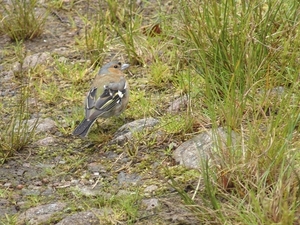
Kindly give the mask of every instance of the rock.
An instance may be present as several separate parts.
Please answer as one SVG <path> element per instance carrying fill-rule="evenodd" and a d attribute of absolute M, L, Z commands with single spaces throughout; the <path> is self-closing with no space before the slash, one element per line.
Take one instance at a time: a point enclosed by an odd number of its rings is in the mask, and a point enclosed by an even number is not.
<path fill-rule="evenodd" d="M 26 56 L 23 62 L 23 64 L 22 66 L 20 62 L 16 62 L 13 66 L 13 67 L 12 71 L 15 73 L 13 74 L 17 74 L 23 70 L 27 71 L 26 70 L 34 68 L 39 65 L 46 65 L 52 62 L 53 60 L 50 53 L 48 52 L 43 52 L 41 53 L 37 53 L 32 55 Z"/>
<path fill-rule="evenodd" d="M 159 206 L 159 204 L 158 199 L 154 198 L 152 198 L 150 199 L 142 200 L 142 203 L 145 207 L 146 205 L 146 210 L 151 210 Z"/>
<path fill-rule="evenodd" d="M 42 192 L 41 195 L 44 196 L 50 196 L 54 194 L 54 191 L 50 188 L 48 188 Z"/>
<path fill-rule="evenodd" d="M 277 87 L 276 87 L 271 90 L 271 94 L 274 94 L 282 96 L 286 91 L 284 87 L 283 86 L 279 86 Z"/>
<path fill-rule="evenodd" d="M 64 219 L 57 223 L 56 225 L 71 225 L 69 224 L 76 225 L 97 225 L 101 224 L 101 218 L 99 217 L 103 217 L 111 214 L 114 212 L 110 209 L 108 208 L 104 208 L 102 209 L 92 209 L 88 211 L 85 211 L 73 214 L 64 218 Z"/>
<path fill-rule="evenodd" d="M 137 193 L 135 192 L 134 192 L 126 190 L 119 190 L 117 194 L 115 195 L 117 196 L 121 197 L 119 196 L 125 196 L 134 195 Z"/>
<path fill-rule="evenodd" d="M 132 185 L 136 185 L 141 179 L 141 177 L 139 175 L 135 174 L 127 174 L 122 171 L 122 172 L 119 173 L 117 179 L 120 185 L 130 185 L 128 184 Z"/>
<path fill-rule="evenodd" d="M 16 62 L 13 66 L 12 70 L 14 74 L 20 72 L 21 72 L 22 68 L 22 66 L 20 62 Z"/>
<path fill-rule="evenodd" d="M 258 94 L 264 95 L 268 94 L 266 95 L 273 96 L 283 96 L 283 95 L 286 91 L 285 92 L 285 87 L 282 86 L 278 86 L 273 88 L 269 90 L 267 90 L 267 91 L 263 89 L 264 90 L 259 90 Z"/>
<path fill-rule="evenodd" d="M 3 185 L 5 188 L 9 188 L 13 186 L 12 183 L 8 182 Z"/>
<path fill-rule="evenodd" d="M 2 221 L 1 219 L 6 217 L 6 215 L 13 214 L 11 215 L 15 215 L 17 212 L 16 208 L 10 204 L 10 201 L 3 198 L 1 198 L 0 201 L 0 221 Z"/>
<path fill-rule="evenodd" d="M 55 139 L 52 137 L 46 137 L 44 138 L 39 140 L 34 143 L 35 145 L 40 146 L 48 146 L 54 143 L 55 143 Z"/>
<path fill-rule="evenodd" d="M 14 75 L 13 71 L 4 71 L 0 73 L 1 81 L 0 81 L 1 83 L 8 82 L 12 82 L 14 77 Z"/>
<path fill-rule="evenodd" d="M 50 54 L 49 52 L 41 52 L 43 53 L 38 53 L 25 57 L 22 67 L 23 70 L 26 70 L 31 69 L 39 65 L 44 65 L 48 64 L 48 63 L 53 61 L 53 59 Z"/>
<path fill-rule="evenodd" d="M 156 119 L 152 118 L 145 118 L 147 119 L 142 119 L 131 122 L 124 125 L 118 129 L 113 138 L 111 142 L 110 140 L 110 144 L 117 144 L 121 145 L 125 144 L 125 142 L 131 138 L 134 132 L 140 132 L 147 128 L 152 128 L 160 122 Z"/>
<path fill-rule="evenodd" d="M 46 119 L 40 119 L 38 123 L 38 125 L 36 131 L 39 132 L 52 132 L 56 127 L 56 122 L 49 118 L 44 118 Z"/>
<path fill-rule="evenodd" d="M 32 129 L 35 128 L 35 133 L 48 132 L 54 132 L 56 127 L 55 121 L 49 118 L 41 119 L 40 117 L 39 119 L 33 118 L 35 119 L 31 119 L 22 121 L 20 132 L 32 132 Z M 15 132 L 18 132 L 19 126 L 18 121 L 15 127 Z"/>
<path fill-rule="evenodd" d="M 173 153 L 173 158 L 179 163 L 189 168 L 199 168 L 203 161 L 211 158 L 212 149 L 218 144 L 218 139 L 224 148 L 227 138 L 227 131 L 223 128 L 218 128 L 214 133 L 212 129 L 200 134 L 185 142 L 180 145 Z M 231 133 L 232 137 L 233 145 L 236 140 L 236 134 L 232 131 Z"/>
<path fill-rule="evenodd" d="M 172 102 L 171 102 L 170 106 L 167 110 L 167 112 L 172 113 L 176 113 L 186 109 L 188 102 L 188 98 L 186 95 L 181 97 L 177 99 L 176 99 Z"/>
<path fill-rule="evenodd" d="M 94 188 L 86 186 L 81 185 L 77 185 L 76 189 L 84 196 L 90 197 L 91 196 L 100 196 L 100 195 L 102 196 L 103 194 L 99 187 Z"/>
<path fill-rule="evenodd" d="M 37 189 L 32 187 L 31 185 L 30 188 L 29 186 L 27 190 L 27 188 L 23 188 L 22 191 L 22 195 L 25 196 L 39 196 L 41 193 L 41 191 Z"/>
<path fill-rule="evenodd" d="M 41 119 L 41 118 L 39 119 L 32 119 L 28 120 L 28 123 L 30 130 L 32 129 L 36 122 L 38 122 L 37 126 L 36 127 L 36 133 L 45 132 L 52 132 L 54 131 L 56 127 L 56 122 L 49 118 Z"/>
<path fill-rule="evenodd" d="M 88 167 L 87 165 L 89 171 L 93 173 L 98 172 L 105 173 L 107 172 L 105 168 L 102 163 L 94 162 L 90 163 L 89 162 Z"/>
<path fill-rule="evenodd" d="M 0 72 L 0 97 L 7 96 L 14 96 L 16 93 L 14 81 L 13 82 L 14 75 L 13 71 L 2 71 L 4 72 Z"/>
<path fill-rule="evenodd" d="M 30 190 L 23 188 L 22 191 L 22 195 L 25 196 L 39 196 L 41 195 L 41 191 L 37 189 L 30 189 Z"/>
<path fill-rule="evenodd" d="M 26 168 L 30 168 L 31 166 L 31 164 L 29 163 L 23 163 L 22 166 Z"/>
<path fill-rule="evenodd" d="M 105 158 L 113 160 L 111 159 L 115 159 L 119 157 L 119 156 L 116 152 L 110 151 L 108 151 L 104 153 Z"/>
<path fill-rule="evenodd" d="M 144 190 L 145 193 L 151 193 L 158 189 L 158 186 L 156 185 L 149 185 L 151 186 L 147 186 Z"/>
<path fill-rule="evenodd" d="M 54 214 L 61 212 L 67 205 L 66 203 L 58 202 L 56 203 L 42 205 L 31 208 L 24 212 L 19 215 L 16 225 L 34 224 L 49 224 L 50 219 L 52 218 Z"/>
<path fill-rule="evenodd" d="M 23 184 L 20 184 L 16 185 L 16 187 L 17 190 L 21 190 L 25 187 L 24 186 Z"/>

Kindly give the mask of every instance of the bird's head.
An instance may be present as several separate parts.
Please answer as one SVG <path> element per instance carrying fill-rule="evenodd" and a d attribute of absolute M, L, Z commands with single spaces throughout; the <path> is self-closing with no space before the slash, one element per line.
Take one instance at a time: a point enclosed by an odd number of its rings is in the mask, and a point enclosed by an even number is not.
<path fill-rule="evenodd" d="M 98 74 L 100 74 L 98 75 L 111 73 L 115 74 L 121 74 L 123 69 L 124 70 L 126 69 L 131 65 L 127 64 L 122 64 L 121 62 L 113 61 L 111 62 L 110 62 L 104 65 L 100 70 Z"/>

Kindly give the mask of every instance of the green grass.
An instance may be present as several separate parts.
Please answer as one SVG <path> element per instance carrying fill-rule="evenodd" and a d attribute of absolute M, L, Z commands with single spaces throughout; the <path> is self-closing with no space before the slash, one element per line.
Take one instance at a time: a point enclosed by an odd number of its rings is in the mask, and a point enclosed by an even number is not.
<path fill-rule="evenodd" d="M 31 0 L 28 1 L 24 0 L 14 0 L 9 3 L 5 3 L 5 1 L 1 1 L 0 13 L 1 25 L 0 27 L 1 31 L 9 36 L 11 40 L 20 41 L 29 39 L 33 39 L 40 36 L 43 32 L 46 19 L 48 13 L 42 12 L 37 13 L 35 10 L 37 6 L 37 0 Z"/>
<path fill-rule="evenodd" d="M 233 150 L 229 139 L 227 148 L 220 146 L 215 147 L 215 158 L 219 165 L 208 166 L 204 161 L 203 172 L 204 192 L 197 195 L 198 199 L 203 199 L 203 195 L 207 195 L 209 201 L 205 201 L 205 205 L 197 205 L 194 201 L 188 204 L 197 206 L 191 207 L 201 220 L 214 222 L 218 224 L 269 224 L 274 223 L 293 224 L 294 214 L 299 204 L 298 189 L 299 181 L 296 168 L 300 165 L 297 161 L 298 155 L 294 149 L 299 145 L 297 130 L 297 125 L 299 121 L 299 109 L 296 102 L 300 95 L 295 91 L 299 88 L 298 73 L 299 65 L 294 64 L 298 59 L 294 52 L 300 46 L 297 42 L 298 16 L 299 5 L 297 1 L 267 1 L 236 2 L 226 1 L 213 2 L 203 1 L 199 8 L 196 1 L 187 2 L 178 2 L 183 5 L 179 11 L 181 18 L 181 37 L 185 41 L 181 47 L 190 61 L 189 67 L 193 69 L 204 82 L 204 87 L 202 99 L 207 108 L 207 112 L 211 119 L 213 127 L 222 126 L 234 131 L 243 137 Z M 279 85 L 284 89 L 283 94 L 275 90 Z M 186 195 L 181 192 L 182 196 L 186 199 Z"/>
<path fill-rule="evenodd" d="M 216 133 L 216 128 L 223 127 L 226 132 L 233 132 L 239 137 L 235 141 L 229 138 L 226 143 L 220 144 L 217 136 L 215 140 L 213 162 L 203 161 L 199 166 L 199 172 L 183 170 L 171 164 L 160 162 L 162 167 L 167 165 L 169 171 L 159 175 L 170 180 L 172 186 L 182 198 L 187 208 L 202 224 L 295 224 L 299 205 L 299 120 L 299 51 L 300 47 L 299 14 L 300 6 L 297 0 L 233 1 L 228 0 L 214 1 L 176 1 L 170 6 L 159 1 L 147 6 L 147 1 L 144 10 L 132 1 L 125 0 L 121 1 L 109 0 L 102 2 L 87 1 L 90 9 L 84 12 L 76 11 L 84 25 L 84 31 L 76 37 L 76 46 L 72 46 L 87 62 L 60 61 L 57 56 L 50 70 L 38 66 L 28 75 L 32 81 L 29 85 L 34 88 L 37 97 L 43 106 L 43 113 L 56 119 L 60 133 L 66 138 L 83 116 L 83 99 L 95 74 L 104 60 L 120 58 L 132 64 L 127 75 L 131 88 L 129 108 L 121 115 L 128 121 L 151 116 L 160 119 L 159 129 L 165 132 L 165 138 L 161 145 L 147 131 L 135 134 L 123 149 L 116 149 L 137 161 L 141 155 L 149 161 L 131 166 L 135 169 L 142 168 L 147 172 L 156 159 L 148 153 L 152 151 L 164 152 L 166 159 L 172 154 L 173 144 L 182 142 L 210 128 Z M 138 201 L 143 194 L 109 199 L 84 199 L 86 206 L 111 207 L 116 210 L 112 221 L 126 221 L 133 224 L 138 217 Z M 112 150 L 105 144 L 110 141 L 114 132 L 125 122 L 118 119 L 108 119 L 93 127 L 90 137 L 93 142 L 101 144 L 100 150 Z M 167 109 L 171 100 L 187 96 L 187 103 L 177 112 L 169 113 Z M 66 161 L 65 169 L 78 168 L 86 159 L 82 161 L 75 157 Z M 17 113 L 11 114 L 15 121 L 22 115 L 29 116 L 23 109 L 14 108 Z M 64 8 L 62 1 L 55 1 L 51 7 L 58 10 Z M 12 50 L 22 59 L 20 48 Z M 26 146 L 33 137 L 28 137 L 22 146 Z M 187 184 L 193 187 L 193 192 L 187 190 Z M 77 5 L 72 1 L 71 9 L 76 9 Z M 8 157 L 2 147 L 1 155 Z M 4 104 L 0 103 L 0 110 L 5 109 Z M 8 139 L 8 135 L 0 138 Z M 153 29 L 159 27 L 159 31 Z"/>
<path fill-rule="evenodd" d="M 31 143 L 34 137 L 35 133 L 35 129 L 38 124 L 38 119 L 32 124 L 29 123 L 30 115 L 30 111 L 28 102 L 27 98 L 31 95 L 28 86 L 25 85 L 20 87 L 18 100 L 16 98 L 16 105 L 13 110 L 5 109 L 4 113 L 9 115 L 7 118 L 1 121 L 0 126 L 4 135 L 1 135 L 0 140 L 0 164 L 4 163 L 6 160 L 17 152 L 23 149 Z"/>

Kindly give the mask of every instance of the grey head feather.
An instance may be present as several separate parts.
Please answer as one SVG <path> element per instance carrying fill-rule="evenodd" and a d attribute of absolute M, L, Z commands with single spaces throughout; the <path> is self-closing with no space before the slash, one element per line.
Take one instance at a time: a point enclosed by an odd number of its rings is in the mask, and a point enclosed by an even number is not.
<path fill-rule="evenodd" d="M 102 66 L 103 67 L 99 70 L 98 74 L 101 74 L 99 75 L 107 73 L 108 67 L 109 69 L 112 65 L 119 64 L 120 68 L 122 64 L 120 62 L 116 61 L 111 61 L 113 62 L 110 62 Z"/>

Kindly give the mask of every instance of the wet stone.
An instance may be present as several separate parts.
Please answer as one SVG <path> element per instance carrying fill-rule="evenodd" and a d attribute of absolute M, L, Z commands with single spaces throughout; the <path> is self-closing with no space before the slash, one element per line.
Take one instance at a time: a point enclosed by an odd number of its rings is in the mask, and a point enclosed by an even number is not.
<path fill-rule="evenodd" d="M 55 225 L 71 225 L 69 224 L 76 225 L 97 225 L 101 224 L 101 218 L 113 213 L 113 211 L 112 210 L 108 208 L 103 208 L 105 209 L 92 209 L 88 211 L 79 212 L 66 217 Z"/>
<path fill-rule="evenodd" d="M 128 140 L 130 140 L 134 132 L 141 132 L 145 129 L 153 129 L 159 122 L 159 120 L 152 118 L 144 118 L 146 119 L 142 119 L 131 122 L 124 125 L 118 129 L 114 136 L 114 137 L 110 143 L 111 144 L 116 144 L 123 145 Z"/>
<path fill-rule="evenodd" d="M 146 210 L 151 210 L 158 207 L 159 206 L 159 202 L 158 199 L 154 198 L 149 199 L 143 200 L 142 199 L 142 203 L 145 207 L 146 205 Z"/>
<path fill-rule="evenodd" d="M 141 179 L 141 177 L 137 174 L 127 174 L 123 172 L 120 172 L 118 175 L 117 180 L 118 178 L 118 183 L 121 185 L 131 185 L 131 184 L 135 185 L 139 183 Z"/>
<path fill-rule="evenodd" d="M 48 146 L 53 144 L 54 142 L 55 144 L 55 138 L 51 137 L 46 137 L 42 139 L 41 139 L 34 143 L 35 145 L 40 146 Z"/>
<path fill-rule="evenodd" d="M 57 213 L 61 212 L 66 206 L 66 203 L 58 202 L 55 203 L 37 206 L 29 209 L 19 215 L 16 225 L 34 224 L 49 224 L 50 219 Z"/>
<path fill-rule="evenodd" d="M 180 145 L 173 153 L 173 158 L 182 165 L 183 165 L 189 168 L 199 168 L 204 160 L 210 160 L 212 152 L 215 146 L 220 144 L 224 148 L 227 138 L 228 134 L 225 128 L 219 128 L 214 132 L 212 129 L 200 134 L 185 142 Z M 235 132 L 231 131 L 232 145 L 233 150 L 234 148 L 237 136 Z"/>

